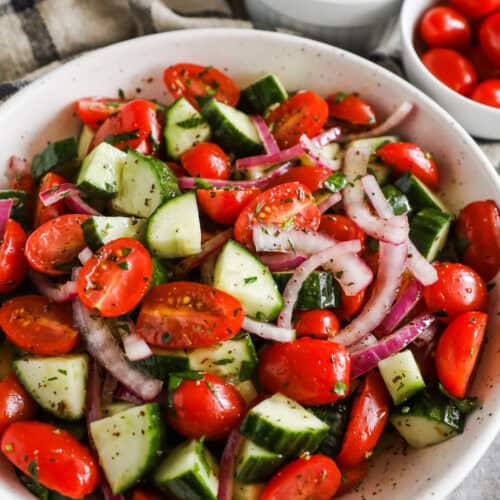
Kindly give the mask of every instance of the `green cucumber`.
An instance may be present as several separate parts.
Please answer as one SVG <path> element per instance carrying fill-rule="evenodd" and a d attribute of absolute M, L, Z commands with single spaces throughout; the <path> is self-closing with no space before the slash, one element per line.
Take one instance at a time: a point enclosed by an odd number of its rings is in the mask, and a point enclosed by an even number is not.
<path fill-rule="evenodd" d="M 435 194 L 421 181 L 415 176 L 409 173 L 408 172 L 395 181 L 395 185 L 402 193 L 406 195 L 413 210 L 416 212 L 424 208 L 431 208 L 447 214 L 450 212 L 440 198 Z"/>
<path fill-rule="evenodd" d="M 32 162 L 32 175 L 35 181 L 39 182 L 44 175 L 49 172 L 55 172 L 67 178 L 72 178 L 76 165 L 76 161 L 78 157 L 78 148 L 76 139 L 73 136 L 68 138 L 50 143 L 39 153 L 34 156 Z"/>
<path fill-rule="evenodd" d="M 265 449 L 257 445 L 248 439 L 244 440 L 236 459 L 236 465 L 235 476 L 237 480 L 243 483 L 250 483 L 268 480 L 284 462 L 284 456 Z"/>
<path fill-rule="evenodd" d="M 376 178 L 377 182 L 380 186 L 384 186 L 389 183 L 392 171 L 392 169 L 387 165 L 372 161 L 369 164 L 367 168 L 367 173 L 372 175 Z"/>
<path fill-rule="evenodd" d="M 89 148 L 95 135 L 95 133 L 89 126 L 84 124 L 80 133 L 78 144 L 77 158 L 81 162 L 84 160 L 88 153 Z"/>
<path fill-rule="evenodd" d="M 339 452 L 341 448 L 344 434 L 348 424 L 350 416 L 350 406 L 347 400 L 339 400 L 339 401 L 326 405 L 311 407 L 310 410 L 321 420 L 329 426 L 329 430 L 327 435 L 318 448 L 317 452 L 334 458 Z"/>
<path fill-rule="evenodd" d="M 321 155 L 327 158 L 332 160 L 337 159 L 343 154 L 339 144 L 335 142 L 323 146 L 320 150 Z M 316 166 L 317 164 L 309 155 L 303 154 L 300 158 L 300 163 L 303 165 Z"/>
<path fill-rule="evenodd" d="M 420 211 L 411 219 L 409 235 L 411 240 L 419 251 L 429 262 L 433 261 L 444 247 L 447 240 L 452 220 L 451 216 L 439 210 L 431 208 L 425 208 Z"/>
<path fill-rule="evenodd" d="M 261 496 L 262 492 L 265 487 L 264 483 L 245 484 L 235 480 L 233 483 L 233 500 L 258 500 Z"/>
<path fill-rule="evenodd" d="M 0 191 L 0 199 L 12 199 L 14 202 L 10 216 L 12 218 L 21 223 L 27 223 L 29 215 L 26 204 L 27 198 L 27 194 L 25 191 L 12 189 L 5 189 Z"/>
<path fill-rule="evenodd" d="M 113 416 L 135 407 L 134 403 L 125 402 L 119 401 L 121 402 L 114 402 L 109 404 L 102 407 L 102 413 L 104 418 L 107 417 Z"/>
<path fill-rule="evenodd" d="M 158 257 L 152 255 L 152 261 L 153 269 L 151 283 L 150 287 L 152 288 L 157 285 L 164 284 L 169 282 L 171 277 L 171 272 L 163 263 Z"/>
<path fill-rule="evenodd" d="M 411 207 L 407 197 L 392 184 L 386 184 L 382 189 L 384 195 L 393 211 L 394 215 L 403 215 L 408 213 L 411 211 Z"/>
<path fill-rule="evenodd" d="M 260 78 L 250 85 L 241 91 L 239 103 L 239 107 L 244 111 L 251 114 L 263 115 L 273 104 L 279 103 L 288 98 L 288 93 L 276 75 L 272 74 L 267 74 Z"/>
<path fill-rule="evenodd" d="M 82 229 L 85 240 L 87 244 L 91 249 L 96 250 L 105 244 L 120 238 L 126 237 L 140 240 L 144 239 L 146 224 L 145 220 L 132 217 L 125 217 L 117 216 L 113 217 L 101 216 L 91 216 L 82 223 Z"/>
<path fill-rule="evenodd" d="M 252 380 L 245 380 L 245 381 L 235 384 L 235 388 L 239 391 L 241 395 L 247 404 L 248 405 L 254 401 L 255 401 L 258 396 L 258 392 Z"/>

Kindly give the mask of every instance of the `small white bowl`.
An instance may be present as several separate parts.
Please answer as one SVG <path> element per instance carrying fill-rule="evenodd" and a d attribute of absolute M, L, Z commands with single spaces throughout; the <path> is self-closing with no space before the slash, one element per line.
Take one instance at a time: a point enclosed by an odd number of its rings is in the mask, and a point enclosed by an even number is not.
<path fill-rule="evenodd" d="M 402 48 L 403 64 L 409 80 L 438 102 L 472 135 L 479 138 L 494 140 L 500 140 L 500 109 L 484 105 L 470 99 L 450 89 L 433 75 L 422 62 L 415 49 L 414 38 L 418 23 L 425 11 L 438 2 L 437 0 L 405 0 L 400 18 L 400 27 L 402 39 Z"/>
<path fill-rule="evenodd" d="M 246 0 L 246 7 L 253 22 L 259 27 L 267 29 L 282 28 L 292 30 L 312 38 L 327 42 L 345 49 L 362 54 L 367 54 L 374 50 L 382 38 L 389 22 L 399 9 L 402 0 Z"/>

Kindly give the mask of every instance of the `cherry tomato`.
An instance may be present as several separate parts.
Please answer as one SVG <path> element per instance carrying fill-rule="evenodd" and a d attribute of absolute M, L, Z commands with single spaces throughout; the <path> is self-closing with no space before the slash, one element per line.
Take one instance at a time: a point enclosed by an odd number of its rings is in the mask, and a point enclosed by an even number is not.
<path fill-rule="evenodd" d="M 351 415 L 343 441 L 341 450 L 337 457 L 337 461 L 340 466 L 356 466 L 369 457 L 383 432 L 388 420 L 390 403 L 388 394 L 384 383 L 378 371 L 373 370 L 366 375 L 361 387 L 361 391 L 356 397 L 352 408 Z"/>
<path fill-rule="evenodd" d="M 65 203 L 64 198 L 49 206 L 44 206 L 39 197 L 37 197 L 35 211 L 34 226 L 38 227 L 48 221 L 66 213 Z M 64 178 L 53 172 L 48 172 L 41 180 L 38 193 L 51 189 L 55 189 L 60 185 L 66 182 Z"/>
<path fill-rule="evenodd" d="M 137 324 L 137 330 L 150 344 L 170 349 L 192 348 L 209 346 L 232 337 L 238 333 L 241 328 L 244 316 L 241 304 L 238 300 L 226 293 L 204 284 L 189 282 L 173 282 L 153 287 L 143 301 Z"/>
<path fill-rule="evenodd" d="M 169 67 L 164 70 L 163 77 L 166 88 L 175 99 L 183 96 L 194 106 L 198 109 L 199 105 L 196 98 L 202 96 L 207 96 L 212 97 L 219 101 L 234 107 L 236 106 L 239 100 L 240 92 L 238 86 L 234 83 L 232 79 L 218 70 L 209 66 L 203 66 L 187 63 L 180 63 Z"/>
<path fill-rule="evenodd" d="M 430 311 L 437 313 L 441 320 L 447 323 L 459 315 L 468 311 L 475 310 L 486 311 L 488 306 L 488 294 L 486 285 L 482 278 L 471 268 L 465 265 L 458 263 L 444 263 L 436 262 L 434 266 L 438 274 L 438 281 L 435 283 L 424 288 L 423 295 L 426 304 Z"/>
<path fill-rule="evenodd" d="M 477 78 L 476 70 L 470 61 L 465 57 L 459 53 L 450 49 L 434 48 L 425 53 L 422 57 L 422 61 L 429 71 L 439 80 L 454 91 L 464 95 L 469 95 L 476 82 Z"/>
<path fill-rule="evenodd" d="M 500 68 L 500 12 L 495 12 L 483 21 L 479 31 L 479 38 L 482 49 L 491 63 Z"/>
<path fill-rule="evenodd" d="M 275 186 L 280 184 L 297 181 L 306 186 L 312 191 L 315 191 L 323 188 L 324 181 L 332 175 L 332 171 L 326 167 L 314 166 L 298 166 L 292 168 L 287 172 L 278 177 L 276 180 L 271 183 L 271 186 Z"/>
<path fill-rule="evenodd" d="M 49 424 L 35 421 L 12 423 L 4 433 L 1 442 L 1 450 L 8 460 L 25 473 L 46 487 L 68 497 L 78 499 L 90 494 L 96 487 L 99 481 L 99 468 L 89 449 L 74 438 L 70 433 Z"/>
<path fill-rule="evenodd" d="M 160 142 L 160 126 L 156 114 L 156 106 L 153 102 L 141 99 L 136 99 L 127 103 L 115 114 L 106 119 L 96 132 L 91 144 L 90 149 L 94 148 L 109 137 L 112 141 L 114 146 L 121 149 L 130 148 L 149 155 Z M 128 137 L 121 141 L 122 134 Z"/>
<path fill-rule="evenodd" d="M 79 274 L 78 281 L 78 294 L 81 301 L 86 307 L 95 311 L 104 317 L 113 317 L 120 316 L 134 309 L 142 299 L 150 286 L 153 268 L 151 256 L 144 246 L 136 240 L 131 238 L 119 238 L 108 243 L 99 249 L 84 265 Z"/>
<path fill-rule="evenodd" d="M 200 177 L 216 179 L 228 179 L 231 172 L 231 167 L 229 158 L 217 144 L 205 142 L 194 146 L 181 155 L 180 160 L 183 167 L 192 177 Z"/>
<path fill-rule="evenodd" d="M 88 97 L 77 100 L 76 105 L 77 112 L 82 122 L 94 130 L 104 123 L 105 120 L 122 109 L 126 102 L 125 100 L 119 99 L 103 97 Z"/>
<path fill-rule="evenodd" d="M 483 312 L 472 311 L 463 314 L 455 318 L 447 327 L 439 339 L 435 355 L 437 374 L 440 381 L 446 390 L 453 396 L 460 399 L 465 397 L 470 378 L 476 364 L 481 346 L 483 342 L 488 316 Z"/>
<path fill-rule="evenodd" d="M 258 223 L 268 225 L 283 226 L 298 229 L 318 230 L 321 215 L 308 188 L 298 182 L 290 182 L 266 190 L 258 195 L 246 205 L 240 213 L 235 223 L 234 230 L 235 240 L 253 249 L 253 225 Z"/>
<path fill-rule="evenodd" d="M 336 335 L 339 331 L 339 322 L 335 314 L 327 310 L 317 309 L 319 310 L 299 311 L 294 312 L 294 316 L 298 318 L 295 323 L 295 327 L 297 336 L 310 336 L 324 338 L 330 338 Z"/>
<path fill-rule="evenodd" d="M 86 245 L 82 230 L 81 225 L 88 217 L 87 215 L 77 214 L 69 214 L 60 216 L 50 220 L 39 227 L 30 235 L 26 243 L 25 251 L 25 255 L 31 267 L 39 272 L 53 276 L 58 276 L 66 274 L 70 272 L 74 262 L 77 258 L 78 254 Z"/>
<path fill-rule="evenodd" d="M 17 296 L 4 303 L 0 308 L 0 326 L 11 342 L 22 349 L 34 354 L 43 355 L 58 355 L 70 352 L 78 342 L 79 332 L 73 326 L 73 321 L 71 304 L 54 303 L 45 297 L 36 295 Z"/>
<path fill-rule="evenodd" d="M 436 189 L 439 187 L 440 177 L 438 168 L 435 161 L 429 153 L 425 153 L 421 148 L 414 144 L 403 142 L 387 143 L 379 149 L 377 153 L 381 160 L 392 168 L 395 175 L 402 175 L 407 172 L 409 172 L 414 175 L 432 189 Z"/>
<path fill-rule="evenodd" d="M 261 192 L 256 188 L 249 189 L 236 189 L 232 190 L 216 189 L 199 189 L 196 191 L 198 203 L 202 212 L 216 222 L 226 225 L 234 223 L 245 205 Z"/>
<path fill-rule="evenodd" d="M 340 307 L 336 307 L 335 311 L 338 317 L 342 320 L 349 320 L 360 311 L 364 303 L 365 297 L 365 290 L 363 290 L 357 294 L 352 296 L 345 295 L 342 289 L 341 292 L 341 303 Z"/>
<path fill-rule="evenodd" d="M 301 91 L 282 102 L 279 106 L 272 110 L 266 118 L 266 122 L 272 126 L 272 132 L 280 148 L 283 149 L 290 147 L 298 143 L 301 135 L 305 134 L 310 137 L 317 135 L 323 127 L 328 117 L 328 106 L 325 100 L 312 91 Z"/>
<path fill-rule="evenodd" d="M 161 497 L 159 494 L 148 491 L 145 490 L 141 488 L 142 489 L 135 489 L 133 493 L 132 494 L 132 500 L 161 500 L 165 498 L 166 497 Z"/>
<path fill-rule="evenodd" d="M 259 500 L 329 500 L 334 496 L 338 489 L 341 481 L 341 474 L 335 462 L 330 458 L 323 455 L 318 454 L 299 458 L 281 468 L 278 472 L 269 482 L 264 489 Z"/>
<path fill-rule="evenodd" d="M 449 7 L 439 6 L 430 9 L 425 13 L 420 23 L 420 34 L 424 42 L 431 48 L 448 48 L 460 50 L 465 48 L 469 44 L 471 36 L 471 31 L 467 19 L 454 9 Z"/>
<path fill-rule="evenodd" d="M 8 425 L 16 421 L 27 420 L 35 416 L 37 408 L 34 402 L 19 382 L 14 372 L 0 381 L 0 435 Z"/>
<path fill-rule="evenodd" d="M 450 0 L 449 3 L 458 10 L 464 15 L 470 17 L 481 17 L 490 13 L 498 7 L 500 7 L 500 0 Z"/>
<path fill-rule="evenodd" d="M 226 437 L 229 433 L 239 422 L 244 414 L 245 404 L 240 394 L 233 385 L 214 375 L 204 374 L 200 380 L 183 380 L 171 397 L 171 406 L 167 411 L 167 418 L 171 426 L 179 433 L 191 439 L 196 439 L 202 436 L 209 440 L 218 440 Z"/>
<path fill-rule="evenodd" d="M 325 340 L 302 337 L 292 342 L 284 343 L 275 343 L 265 348 L 261 353 L 259 365 L 259 380 L 264 389 L 271 393 L 280 392 L 302 404 L 309 405 L 318 405 L 327 404 L 347 396 L 349 392 L 350 366 L 350 355 L 344 346 Z"/>
<path fill-rule="evenodd" d="M 342 479 L 338 490 L 337 491 L 337 496 L 340 496 L 350 491 L 361 483 L 367 475 L 369 470 L 369 464 L 368 460 L 365 460 L 354 466 L 340 466 L 341 477 Z"/>
<path fill-rule="evenodd" d="M 474 100 L 481 103 L 491 107 L 500 108 L 500 79 L 494 79 L 490 80 L 486 80 L 477 85 L 473 90 L 470 97 Z"/>
<path fill-rule="evenodd" d="M 173 172 L 176 177 L 180 177 L 188 175 L 188 174 L 184 169 L 182 166 L 175 162 L 167 161 L 166 166 Z"/>
<path fill-rule="evenodd" d="M 363 251 L 365 246 L 365 240 L 366 236 L 362 229 L 360 229 L 348 216 L 337 214 L 327 214 L 321 216 L 321 222 L 319 227 L 319 231 L 324 233 L 339 241 L 360 240 L 362 249 L 360 250 Z"/>
<path fill-rule="evenodd" d="M 495 67 L 488 59 L 479 45 L 468 47 L 464 53 L 465 56 L 471 61 L 475 68 L 477 72 L 479 81 L 483 80 L 492 79 L 500 79 L 500 67 Z"/>
<path fill-rule="evenodd" d="M 327 100 L 329 108 L 329 115 L 334 118 L 356 125 L 370 126 L 376 124 L 376 116 L 370 105 L 358 96 L 354 94 L 346 94 L 342 92 L 338 92 L 327 97 Z"/>
<path fill-rule="evenodd" d="M 12 219 L 8 219 L 2 241 L 0 247 L 0 293 L 6 293 L 13 290 L 18 287 L 25 277 L 27 267 L 24 255 L 24 251 L 27 237 L 25 232 L 20 224 Z"/>

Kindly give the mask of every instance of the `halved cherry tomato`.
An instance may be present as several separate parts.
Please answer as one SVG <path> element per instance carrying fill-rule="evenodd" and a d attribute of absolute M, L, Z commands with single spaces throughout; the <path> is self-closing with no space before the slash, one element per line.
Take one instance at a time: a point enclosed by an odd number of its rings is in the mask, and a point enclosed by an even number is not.
<path fill-rule="evenodd" d="M 175 162 L 169 161 L 167 161 L 166 164 L 171 171 L 173 172 L 176 177 L 180 177 L 188 175 L 188 174 L 184 169 L 182 166 Z"/>
<path fill-rule="evenodd" d="M 438 281 L 435 283 L 424 288 L 423 295 L 426 304 L 430 311 L 436 313 L 442 321 L 448 323 L 456 317 L 468 311 L 478 310 L 479 311 L 486 311 L 488 306 L 488 294 L 486 285 L 482 278 L 471 268 L 465 265 L 458 263 L 435 262 L 434 266 L 438 274 Z"/>
<path fill-rule="evenodd" d="M 77 214 L 61 215 L 45 223 L 32 232 L 26 243 L 25 255 L 31 267 L 39 272 L 53 276 L 59 276 L 69 273 L 79 253 L 86 245 L 82 230 L 81 225 L 88 217 L 88 215 Z"/>
<path fill-rule="evenodd" d="M 235 239 L 250 248 L 254 247 L 252 232 L 254 224 L 262 224 L 278 226 L 285 226 L 290 228 L 315 230 L 319 227 L 321 215 L 308 188 L 298 182 L 291 182 L 270 188 L 258 195 L 246 205 L 236 220 L 234 229 Z"/>
<path fill-rule="evenodd" d="M 196 191 L 198 203 L 202 212 L 216 222 L 226 225 L 229 224 L 234 224 L 244 206 L 248 204 L 252 199 L 260 193 L 260 190 L 256 188 L 248 189 L 236 189 L 232 190 L 216 189 L 199 189 Z"/>
<path fill-rule="evenodd" d="M 438 168 L 436 163 L 430 154 L 425 152 L 419 147 L 412 143 L 398 142 L 385 144 L 376 152 L 382 161 L 393 169 L 394 174 L 399 175 L 409 172 L 414 175 L 432 189 L 439 188 L 440 177 Z"/>
<path fill-rule="evenodd" d="M 336 214 L 327 214 L 321 216 L 321 222 L 319 227 L 319 231 L 327 234 L 338 241 L 347 241 L 355 239 L 360 240 L 361 244 L 361 251 L 364 250 L 366 236 L 363 230 L 358 227 L 350 218 L 344 215 Z"/>
<path fill-rule="evenodd" d="M 24 175 L 16 174 L 12 180 L 11 187 L 12 189 L 24 191 L 28 194 L 33 194 L 34 190 L 35 190 L 35 186 L 33 178 L 31 174 L 22 174 Z"/>
<path fill-rule="evenodd" d="M 170 349 L 205 347 L 230 338 L 237 334 L 241 328 L 244 316 L 242 307 L 239 301 L 230 295 L 207 285 L 191 282 L 173 282 L 153 287 L 143 301 L 137 324 L 137 330 L 146 340 L 150 344 Z"/>
<path fill-rule="evenodd" d="M 66 211 L 64 198 L 49 206 L 44 206 L 39 197 L 37 197 L 35 211 L 34 226 L 37 227 L 52 219 L 64 214 Z M 39 193 L 52 188 L 55 189 L 60 185 L 66 182 L 64 178 L 53 172 L 50 172 L 42 178 L 38 192 Z"/>
<path fill-rule="evenodd" d="M 489 80 L 486 80 L 477 85 L 473 90 L 470 97 L 474 100 L 481 103 L 491 107 L 500 108 L 500 79 L 493 79 Z"/>
<path fill-rule="evenodd" d="M 170 405 L 166 413 L 168 422 L 179 433 L 191 439 L 196 439 L 204 436 L 209 440 L 217 440 L 226 437 L 229 433 L 239 422 L 244 414 L 245 403 L 240 394 L 235 387 L 217 376 L 208 374 L 204 374 L 200 380 L 185 379 L 170 397 Z"/>
<path fill-rule="evenodd" d="M 24 253 L 27 237 L 25 232 L 21 225 L 13 219 L 9 219 L 6 224 L 4 235 L 0 247 L 0 293 L 6 293 L 13 290 L 18 287 L 23 280 L 26 273 L 27 267 Z"/>
<path fill-rule="evenodd" d="M 290 147 L 298 143 L 301 135 L 305 134 L 310 137 L 317 135 L 323 127 L 328 117 L 328 106 L 325 100 L 312 91 L 301 91 L 285 100 L 266 117 L 266 122 L 272 126 L 272 132 L 281 149 Z"/>
<path fill-rule="evenodd" d="M 190 176 L 218 179 L 228 179 L 231 172 L 230 160 L 223 150 L 217 144 L 206 142 L 195 145 L 183 153 L 180 158 L 181 163 L 184 169 L 188 172 Z"/>
<path fill-rule="evenodd" d="M 70 304 L 54 303 L 45 297 L 37 295 L 17 296 L 4 303 L 0 308 L 0 326 L 10 341 L 17 346 L 31 353 L 41 355 L 58 355 L 70 352 L 78 342 L 79 336 L 78 330 L 73 327 L 72 309 Z"/>
<path fill-rule="evenodd" d="M 360 484 L 367 475 L 369 470 L 369 464 L 368 460 L 365 460 L 354 466 L 340 466 L 341 478 L 342 478 L 336 497 L 338 497 L 346 493 L 354 488 Z"/>
<path fill-rule="evenodd" d="M 104 97 L 87 97 L 77 100 L 76 105 L 77 112 L 82 122 L 93 129 L 97 129 L 108 118 L 119 111 L 126 103 L 126 100 Z"/>
<path fill-rule="evenodd" d="M 12 423 L 4 433 L 1 442 L 1 450 L 7 459 L 26 474 L 46 487 L 68 497 L 78 499 L 90 494 L 96 487 L 99 481 L 99 467 L 88 448 L 79 442 L 68 432 L 49 424 L 35 421 Z"/>
<path fill-rule="evenodd" d="M 142 489 L 135 489 L 133 493 L 132 494 L 132 500 L 161 500 L 166 498 L 159 495 L 161 494 L 159 494 L 148 491 L 145 490 L 141 488 Z"/>
<path fill-rule="evenodd" d="M 455 318 L 447 327 L 439 339 L 435 355 L 437 374 L 440 381 L 446 390 L 453 396 L 457 398 L 465 398 L 467 388 L 479 354 L 484 338 L 488 315 L 482 312 L 472 311 L 463 314 Z"/>
<path fill-rule="evenodd" d="M 420 34 L 424 42 L 431 48 L 440 47 L 460 50 L 465 48 L 469 43 L 471 36 L 471 32 L 469 24 L 466 18 L 454 9 L 446 6 L 439 6 L 430 9 L 425 13 L 420 22 Z"/>
<path fill-rule="evenodd" d="M 269 482 L 264 489 L 259 500 L 329 500 L 334 496 L 338 489 L 341 481 L 341 474 L 335 462 L 330 458 L 323 455 L 318 454 L 302 457 L 284 466 Z"/>
<path fill-rule="evenodd" d="M 339 332 L 339 322 L 335 314 L 329 310 L 319 309 L 318 310 L 300 311 L 295 311 L 293 315 L 298 318 L 295 322 L 295 327 L 297 336 L 309 336 L 323 338 L 331 338 Z"/>
<path fill-rule="evenodd" d="M 463 14 L 469 17 L 481 17 L 490 13 L 497 8 L 500 7 L 500 0 L 450 0 L 449 3 Z"/>
<path fill-rule="evenodd" d="M 376 124 L 376 116 L 371 106 L 357 95 L 353 94 L 346 94 L 342 92 L 338 92 L 327 97 L 327 100 L 329 108 L 329 115 L 333 118 L 347 122 L 354 125 L 370 126 Z"/>
<path fill-rule="evenodd" d="M 356 397 L 352 408 L 350 420 L 344 437 L 341 450 L 337 457 L 337 461 L 340 466 L 356 466 L 369 457 L 383 432 L 388 420 L 390 403 L 388 393 L 380 374 L 373 369 L 365 376 L 360 392 Z"/>
<path fill-rule="evenodd" d="M 341 292 L 341 305 L 335 308 L 335 311 L 338 317 L 342 320 L 349 320 L 356 314 L 360 311 L 364 303 L 365 297 L 365 290 L 363 290 L 357 294 L 352 296 L 345 295 L 342 289 Z"/>
<path fill-rule="evenodd" d="M 292 168 L 280 176 L 269 185 L 274 186 L 285 183 L 296 181 L 308 187 L 312 192 L 323 188 L 324 181 L 332 175 L 332 171 L 326 167 L 316 166 L 298 166 Z"/>
<path fill-rule="evenodd" d="M 259 380 L 264 389 L 271 393 L 280 392 L 304 405 L 323 405 L 348 396 L 349 392 L 350 366 L 350 355 L 344 346 L 325 340 L 302 337 L 292 342 L 282 343 L 275 343 L 265 348 L 261 353 L 259 365 Z"/>
<path fill-rule="evenodd" d="M 479 31 L 479 39 L 482 48 L 487 57 L 494 66 L 500 67 L 500 12 L 495 12 L 483 21 Z"/>
<path fill-rule="evenodd" d="M 199 107 L 196 97 L 207 96 L 212 97 L 219 101 L 234 107 L 239 101 L 240 92 L 238 87 L 231 78 L 214 68 L 209 66 L 203 66 L 187 63 L 181 63 L 168 67 L 164 70 L 163 79 L 167 89 L 175 99 L 184 96 L 191 104 L 197 108 Z"/>
<path fill-rule="evenodd" d="M 0 381 L 0 435 L 8 425 L 16 421 L 27 420 L 34 417 L 37 410 L 37 406 L 26 391 L 19 382 L 15 374 L 13 373 Z"/>
<path fill-rule="evenodd" d="M 90 149 L 92 149 L 105 140 L 111 141 L 114 146 L 121 149 L 130 148 L 146 154 L 150 154 L 160 142 L 160 126 L 156 114 L 156 106 L 153 102 L 141 99 L 136 99 L 127 103 L 115 114 L 106 119 L 96 132 L 91 144 Z"/>
<path fill-rule="evenodd" d="M 132 310 L 142 299 L 150 286 L 152 275 L 152 260 L 150 254 L 142 244 L 133 238 L 120 238 L 103 245 L 84 265 L 79 274 L 78 281 L 78 294 L 82 303 L 88 308 L 98 312 L 103 317 L 114 317 L 122 315 Z"/>

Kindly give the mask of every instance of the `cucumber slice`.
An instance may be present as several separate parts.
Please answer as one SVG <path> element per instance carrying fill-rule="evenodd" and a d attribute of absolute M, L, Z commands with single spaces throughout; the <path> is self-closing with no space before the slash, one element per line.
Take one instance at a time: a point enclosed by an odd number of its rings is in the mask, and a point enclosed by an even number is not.
<path fill-rule="evenodd" d="M 254 114 L 264 115 L 266 111 L 271 105 L 281 102 L 288 98 L 288 93 L 276 75 L 272 74 L 267 74 L 256 81 L 241 91 L 239 103 L 239 107 L 247 113 Z"/>
<path fill-rule="evenodd" d="M 262 492 L 266 485 L 262 483 L 245 484 L 235 480 L 233 484 L 233 500 L 259 500 L 261 496 Z"/>
<path fill-rule="evenodd" d="M 172 495 L 179 500 L 215 500 L 217 497 L 218 483 L 216 462 L 201 442 L 192 440 L 178 446 L 169 452 L 154 474 L 154 480 L 156 485 L 165 492 Z"/>
<path fill-rule="evenodd" d="M 383 193 L 393 211 L 394 215 L 403 215 L 408 213 L 411 211 L 411 207 L 407 197 L 393 185 L 389 184 L 382 188 Z"/>
<path fill-rule="evenodd" d="M 245 248 L 232 240 L 229 240 L 224 246 L 216 261 L 213 286 L 226 292 L 240 300 L 244 311 L 246 315 L 261 320 L 272 321 L 277 317 L 283 305 L 283 301 L 277 286 L 269 269 L 265 266 Z"/>
<path fill-rule="evenodd" d="M 150 288 L 161 284 L 168 283 L 170 280 L 171 274 L 167 268 L 158 257 L 153 256 L 152 259 L 153 269 L 151 283 Z"/>
<path fill-rule="evenodd" d="M 181 154 L 200 142 L 204 142 L 210 140 L 210 128 L 201 115 L 183 96 L 177 100 L 167 109 L 166 116 L 166 123 L 164 133 L 167 156 L 175 160 L 179 158 Z"/>
<path fill-rule="evenodd" d="M 296 402 L 279 393 L 277 393 L 253 407 L 247 414 L 240 427 L 240 432 L 246 437 L 258 445 L 289 458 L 299 455 L 307 451 L 312 452 L 317 448 L 328 433 L 329 426 Z"/>
<path fill-rule="evenodd" d="M 114 402 L 107 405 L 103 406 L 102 411 L 104 417 L 110 417 L 135 407 L 134 403 L 124 402 Z"/>
<path fill-rule="evenodd" d="M 430 208 L 441 211 L 446 214 L 450 213 L 446 206 L 439 197 L 435 194 L 421 181 L 415 176 L 409 173 L 408 172 L 395 181 L 395 185 L 400 191 L 406 195 L 413 210 L 416 212 L 424 208 Z"/>
<path fill-rule="evenodd" d="M 348 147 L 355 146 L 359 145 L 364 144 L 370 145 L 374 155 L 376 155 L 379 148 L 388 143 L 398 142 L 400 140 L 398 136 L 391 136 L 381 136 L 365 139 L 360 139 L 353 141 L 346 146 Z M 374 163 L 370 162 L 370 167 Z"/>
<path fill-rule="evenodd" d="M 379 362 L 378 367 L 395 405 L 399 405 L 421 390 L 425 389 L 425 382 L 411 350 L 405 350 L 389 357 Z"/>
<path fill-rule="evenodd" d="M 169 199 L 176 197 L 180 192 L 175 175 L 170 170 L 162 161 L 131 150 L 128 153 L 122 169 L 118 186 L 118 194 L 112 201 L 112 209 L 120 213 L 144 218 L 150 216 L 160 204 Z"/>
<path fill-rule="evenodd" d="M 76 420 L 84 416 L 88 367 L 88 356 L 84 354 L 73 354 L 64 356 L 44 357 L 27 357 L 18 359 L 13 363 L 16 374 L 20 382 L 40 406 L 57 417 L 66 420 Z"/>
<path fill-rule="evenodd" d="M 12 199 L 14 202 L 10 217 L 21 223 L 27 223 L 29 214 L 26 206 L 27 194 L 25 191 L 20 190 L 8 189 L 0 190 L 0 199 Z"/>
<path fill-rule="evenodd" d="M 100 464 L 112 489 L 113 494 L 119 494 L 133 485 L 154 466 L 161 447 L 163 434 L 162 421 L 160 406 L 156 403 L 148 403 L 121 412 L 109 417 L 90 423 L 90 433 L 98 454 Z"/>
<path fill-rule="evenodd" d="M 95 135 L 94 131 L 88 126 L 84 124 L 81 131 L 78 142 L 78 147 L 77 156 L 79 161 L 82 162 L 85 158 L 87 156 L 90 145 Z"/>
<path fill-rule="evenodd" d="M 248 439 L 245 439 L 242 445 L 236 460 L 236 466 L 235 475 L 236 479 L 244 483 L 249 483 L 261 481 L 267 481 L 282 464 L 285 461 L 282 455 L 269 451 L 257 445 Z"/>
<path fill-rule="evenodd" d="M 345 400 L 339 400 L 339 401 L 326 405 L 309 408 L 315 415 L 329 426 L 329 430 L 327 435 L 318 448 L 317 452 L 334 458 L 340 451 L 345 431 L 349 422 L 350 414 L 350 404 Z"/>
<path fill-rule="evenodd" d="M 153 355 L 147 358 L 133 362 L 136 367 L 158 379 L 165 381 L 168 381 L 170 373 L 190 371 L 190 362 L 186 351 L 182 350 L 167 350 L 155 347 L 152 347 Z"/>
<path fill-rule="evenodd" d="M 65 139 L 48 144 L 45 149 L 33 157 L 32 164 L 32 175 L 35 181 L 39 182 L 42 177 L 47 173 L 53 171 L 67 178 L 72 178 L 77 164 L 78 149 L 76 140 L 73 136 Z"/>
<path fill-rule="evenodd" d="M 123 237 L 133 238 L 139 240 L 144 240 L 146 225 L 146 220 L 130 217 L 121 217 L 91 216 L 81 225 L 85 240 L 89 247 L 96 250 L 107 243 Z"/>
<path fill-rule="evenodd" d="M 255 401 L 258 396 L 258 392 L 252 380 L 247 380 L 236 384 L 235 383 L 235 388 L 239 391 L 241 395 L 247 404 L 247 405 Z"/>
<path fill-rule="evenodd" d="M 111 198 L 117 194 L 118 190 L 118 183 L 123 165 L 127 156 L 123 151 L 104 142 L 96 147 L 83 161 L 79 174 L 76 181 L 77 187 L 96 198 Z"/>
<path fill-rule="evenodd" d="M 323 156 L 330 159 L 336 159 L 342 154 L 340 147 L 338 143 L 333 142 L 322 147 L 320 151 Z M 309 155 L 305 154 L 300 157 L 300 163 L 303 165 L 316 166 L 317 164 Z"/>
<path fill-rule="evenodd" d="M 212 98 L 206 101 L 202 106 L 201 113 L 210 125 L 212 131 L 213 139 L 225 150 L 234 153 L 236 156 L 241 157 L 256 155 L 263 152 L 263 147 L 254 124 L 248 115 Z"/>
<path fill-rule="evenodd" d="M 371 161 L 367 168 L 367 173 L 372 175 L 376 178 L 377 182 L 381 187 L 389 183 L 392 171 L 390 167 L 384 164 Z"/>
<path fill-rule="evenodd" d="M 146 239 L 152 253 L 161 258 L 180 258 L 201 252 L 201 228 L 195 192 L 188 192 L 173 199 L 167 201 L 157 209 L 148 221 Z"/>
<path fill-rule="evenodd" d="M 424 208 L 413 217 L 410 222 L 410 228 L 409 235 L 411 240 L 420 252 L 429 262 L 433 261 L 444 247 L 447 240 L 451 224 L 451 216 L 438 210 L 431 208 Z"/>

